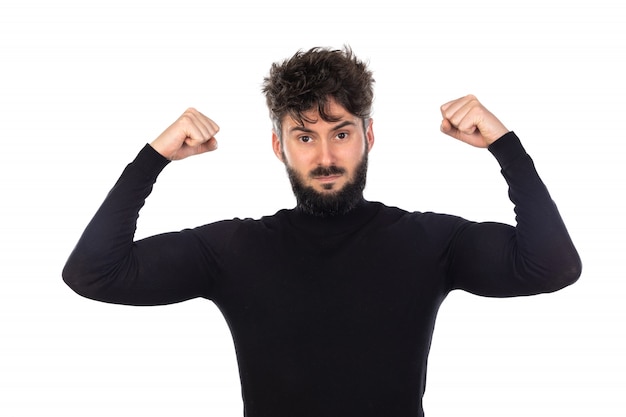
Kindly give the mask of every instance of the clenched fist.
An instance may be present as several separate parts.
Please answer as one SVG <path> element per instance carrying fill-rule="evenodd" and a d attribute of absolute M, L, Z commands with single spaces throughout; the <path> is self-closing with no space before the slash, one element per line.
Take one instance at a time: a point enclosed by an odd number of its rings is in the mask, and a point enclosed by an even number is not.
<path fill-rule="evenodd" d="M 219 130 L 219 126 L 210 119 L 195 109 L 189 108 L 169 127 L 158 137 L 150 145 L 164 157 L 170 160 L 179 160 L 191 156 L 215 150 L 217 147 L 217 142 L 214 136 Z"/>
<path fill-rule="evenodd" d="M 474 146 L 478 147 L 485 148 L 508 132 L 507 128 L 472 95 L 469 95 L 464 97 L 451 101 L 441 106 L 440 110 L 443 118 L 440 129 L 443 133 Z"/>

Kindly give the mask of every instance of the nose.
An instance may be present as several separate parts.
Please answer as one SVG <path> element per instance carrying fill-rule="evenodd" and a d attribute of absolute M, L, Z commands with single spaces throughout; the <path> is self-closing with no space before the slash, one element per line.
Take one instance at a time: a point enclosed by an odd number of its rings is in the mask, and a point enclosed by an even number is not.
<path fill-rule="evenodd" d="M 329 140 L 323 140 L 319 142 L 319 147 L 318 164 L 321 166 L 330 166 L 335 164 L 335 159 L 332 144 Z"/>

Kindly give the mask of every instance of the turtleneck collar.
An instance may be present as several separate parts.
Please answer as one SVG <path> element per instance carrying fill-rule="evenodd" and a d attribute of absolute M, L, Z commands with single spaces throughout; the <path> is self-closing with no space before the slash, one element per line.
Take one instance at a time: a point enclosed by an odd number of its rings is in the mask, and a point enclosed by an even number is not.
<path fill-rule="evenodd" d="M 380 204 L 369 202 L 363 198 L 352 210 L 345 214 L 324 217 L 311 215 L 302 210 L 297 207 L 291 210 L 288 210 L 287 217 L 293 227 L 307 233 L 318 235 L 336 235 L 343 234 L 358 229 L 368 222 L 380 210 Z"/>

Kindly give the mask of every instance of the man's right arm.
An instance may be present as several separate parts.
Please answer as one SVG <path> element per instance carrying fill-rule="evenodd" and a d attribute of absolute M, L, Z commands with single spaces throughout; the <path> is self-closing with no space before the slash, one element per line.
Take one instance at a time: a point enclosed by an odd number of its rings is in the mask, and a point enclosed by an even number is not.
<path fill-rule="evenodd" d="M 217 147 L 213 135 L 218 131 L 217 125 L 195 110 L 189 109 L 150 145 L 146 145 L 132 163 L 128 165 L 87 227 L 69 258 L 63 270 L 64 281 L 76 292 L 86 297 L 102 301 L 126 304 L 147 305 L 172 303 L 208 294 L 210 284 L 207 279 L 214 268 L 203 254 L 192 230 L 159 235 L 138 241 L 133 241 L 139 212 L 151 190 L 161 170 L 172 160 L 213 150 Z"/>

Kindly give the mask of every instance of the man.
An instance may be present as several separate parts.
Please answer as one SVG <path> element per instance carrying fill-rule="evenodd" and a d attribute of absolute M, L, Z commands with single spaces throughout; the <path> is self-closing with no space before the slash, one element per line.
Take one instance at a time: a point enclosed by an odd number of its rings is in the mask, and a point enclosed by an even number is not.
<path fill-rule="evenodd" d="M 578 280 L 581 262 L 557 210 L 516 135 L 510 131 L 472 95 L 443 104 L 441 131 L 471 145 L 488 149 L 501 165 L 517 215 L 517 226 L 471 222 L 455 216 L 407 211 L 363 200 L 368 154 L 375 141 L 370 113 L 373 95 L 371 71 L 349 51 L 314 48 L 273 66 L 263 86 L 274 127 L 272 135 L 273 151 L 287 169 L 298 206 L 257 220 L 234 219 L 133 242 L 137 216 L 159 173 L 169 162 L 216 149 L 217 123 L 191 108 L 140 153 L 124 171 L 80 239 L 64 270 L 64 281 L 79 294 L 102 301 L 138 305 L 167 304 L 202 296 L 215 302 L 227 320 L 235 342 L 246 416 L 298 417 L 309 416 L 423 416 L 422 399 L 425 387 L 426 365 L 436 314 L 448 292 L 459 288 L 479 295 L 504 297 L 556 291 Z"/>

